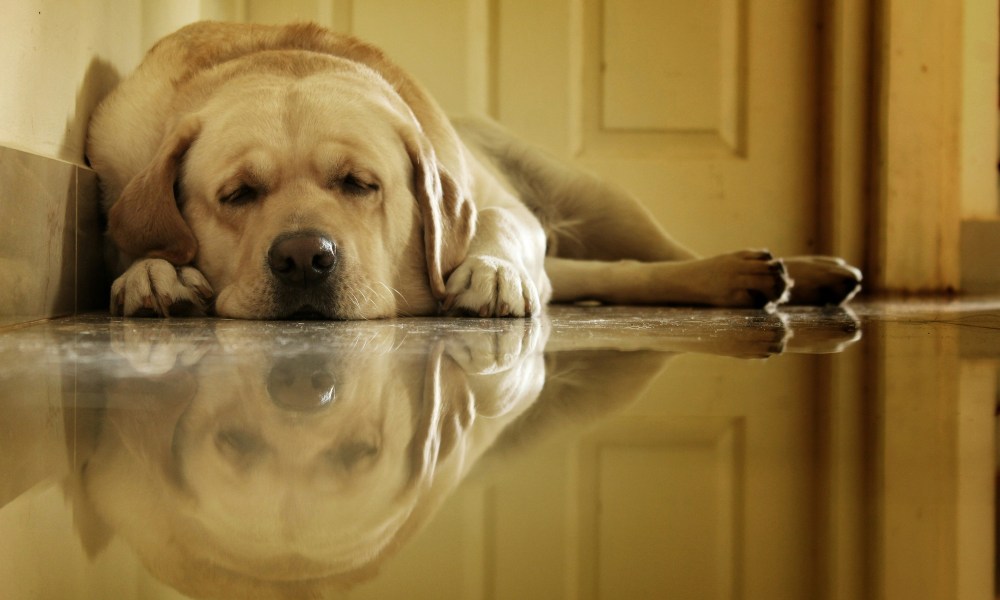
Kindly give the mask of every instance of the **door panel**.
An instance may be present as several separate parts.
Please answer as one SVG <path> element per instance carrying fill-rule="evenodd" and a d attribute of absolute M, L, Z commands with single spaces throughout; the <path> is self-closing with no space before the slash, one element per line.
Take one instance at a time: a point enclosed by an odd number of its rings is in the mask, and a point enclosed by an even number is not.
<path fill-rule="evenodd" d="M 802 253 L 816 250 L 817 216 L 817 65 L 816 6 L 807 2 L 750 2 L 731 0 L 698 3 L 699 11 L 689 11 L 687 1 L 645 2 L 638 0 L 589 0 L 547 4 L 546 11 L 531 11 L 532 2 L 512 0 L 501 3 L 499 35 L 498 118 L 512 129 L 633 192 L 650 208 L 658 220 L 682 241 L 706 254 L 747 246 L 767 246 L 780 253 Z"/>
<path fill-rule="evenodd" d="M 583 100 L 584 151 L 596 154 L 635 156 L 644 154 L 669 159 L 685 149 L 701 148 L 709 154 L 725 156 L 742 152 L 741 122 L 746 103 L 740 61 L 744 44 L 743 3 L 738 0 L 713 0 L 695 4 L 680 2 L 650 3 L 639 0 L 591 0 L 584 5 Z"/>

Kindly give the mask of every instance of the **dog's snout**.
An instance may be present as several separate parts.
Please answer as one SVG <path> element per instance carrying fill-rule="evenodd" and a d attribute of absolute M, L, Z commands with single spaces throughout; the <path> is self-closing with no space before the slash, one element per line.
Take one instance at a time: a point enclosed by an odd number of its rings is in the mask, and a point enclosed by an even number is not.
<path fill-rule="evenodd" d="M 280 237 L 271 246 L 268 253 L 268 264 L 271 271 L 284 284 L 296 287 L 305 287 L 320 282 L 329 276 L 336 264 L 336 244 L 326 236 L 309 232 L 303 232 Z"/>

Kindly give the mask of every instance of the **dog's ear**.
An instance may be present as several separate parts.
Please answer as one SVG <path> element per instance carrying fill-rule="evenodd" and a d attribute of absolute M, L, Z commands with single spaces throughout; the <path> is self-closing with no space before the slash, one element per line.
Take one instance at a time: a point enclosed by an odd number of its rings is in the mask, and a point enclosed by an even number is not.
<path fill-rule="evenodd" d="M 431 291 L 438 300 L 446 296 L 445 285 L 448 276 L 466 257 L 470 243 L 475 233 L 476 210 L 472 201 L 452 176 L 440 165 L 430 144 L 421 135 L 409 137 L 407 148 L 413 167 L 415 193 L 423 221 L 424 243 Z"/>
<path fill-rule="evenodd" d="M 108 215 L 108 233 L 119 250 L 132 258 L 161 258 L 178 266 L 191 263 L 197 251 L 197 240 L 181 215 L 175 195 L 175 187 L 182 158 L 200 131 L 200 121 L 190 117 L 176 126 L 165 138 L 151 162 L 128 183 L 121 195 L 111 208 Z"/>

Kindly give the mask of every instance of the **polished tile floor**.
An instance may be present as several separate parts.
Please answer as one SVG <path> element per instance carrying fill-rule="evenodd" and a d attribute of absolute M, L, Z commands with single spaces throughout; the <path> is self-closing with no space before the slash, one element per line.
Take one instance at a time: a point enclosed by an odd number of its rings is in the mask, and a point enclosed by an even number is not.
<path fill-rule="evenodd" d="M 546 318 L 529 321 L 424 319 L 371 322 L 245 322 L 221 320 L 121 320 L 94 314 L 0 331 L 0 599 L 169 599 L 173 598 L 574 599 L 977 599 L 994 597 L 996 412 L 1000 350 L 1000 298 L 858 302 L 848 310 L 791 309 L 783 312 L 554 306 Z"/>

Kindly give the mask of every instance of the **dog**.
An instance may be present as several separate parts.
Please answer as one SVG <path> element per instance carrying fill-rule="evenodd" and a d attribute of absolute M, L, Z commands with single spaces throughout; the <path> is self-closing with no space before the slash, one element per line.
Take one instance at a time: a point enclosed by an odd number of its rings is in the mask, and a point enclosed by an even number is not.
<path fill-rule="evenodd" d="M 135 72 L 104 100 L 91 119 L 87 157 L 100 179 L 112 274 L 111 311 L 124 316 L 212 313 L 224 317 L 259 319 L 367 319 L 441 314 L 486 317 L 537 316 L 548 302 L 598 301 L 603 303 L 764 307 L 786 303 L 842 305 L 860 290 L 861 271 L 834 257 L 774 258 L 767 250 L 744 250 L 703 259 L 671 238 L 633 197 L 609 184 L 554 159 L 485 119 L 450 120 L 426 90 L 371 44 L 309 24 L 270 26 L 201 22 L 186 27 L 156 43 Z"/>

